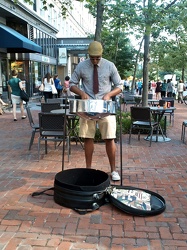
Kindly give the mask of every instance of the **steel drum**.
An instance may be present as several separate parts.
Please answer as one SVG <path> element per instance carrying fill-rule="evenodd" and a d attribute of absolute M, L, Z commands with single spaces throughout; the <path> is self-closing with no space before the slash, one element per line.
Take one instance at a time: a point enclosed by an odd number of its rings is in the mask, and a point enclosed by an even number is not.
<path fill-rule="evenodd" d="M 116 113 L 116 109 L 115 102 L 111 101 L 97 100 L 91 99 L 87 99 L 89 100 L 70 100 L 70 113 L 72 113 L 76 114 L 82 118 L 92 120 L 98 120 L 110 115 L 115 115 Z"/>

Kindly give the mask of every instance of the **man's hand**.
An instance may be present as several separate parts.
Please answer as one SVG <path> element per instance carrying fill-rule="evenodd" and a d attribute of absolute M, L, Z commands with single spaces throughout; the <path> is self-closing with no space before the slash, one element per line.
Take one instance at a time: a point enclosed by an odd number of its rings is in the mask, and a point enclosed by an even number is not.
<path fill-rule="evenodd" d="M 76 94 L 81 97 L 81 99 L 85 100 L 83 99 L 89 99 L 89 97 L 85 92 L 81 90 L 76 86 L 75 85 L 71 87 L 70 90 L 71 91 L 75 93 Z"/>
<path fill-rule="evenodd" d="M 85 100 L 86 99 L 90 99 L 90 98 L 86 93 L 82 91 L 81 95 L 81 99 Z"/>
<path fill-rule="evenodd" d="M 104 98 L 102 99 L 107 101 L 111 99 L 110 95 L 108 94 L 106 94 L 102 97 Z"/>
<path fill-rule="evenodd" d="M 111 100 L 111 98 L 121 93 L 121 89 L 117 87 L 110 92 L 104 95 L 102 99 L 107 101 L 110 100 Z"/>

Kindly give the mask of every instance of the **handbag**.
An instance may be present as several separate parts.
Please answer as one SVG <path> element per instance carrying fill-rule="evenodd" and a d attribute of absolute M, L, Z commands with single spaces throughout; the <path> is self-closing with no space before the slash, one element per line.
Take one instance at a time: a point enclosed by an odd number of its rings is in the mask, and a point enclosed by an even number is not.
<path fill-rule="evenodd" d="M 52 92 L 52 94 L 57 94 L 57 90 L 54 84 L 51 84 Z"/>
<path fill-rule="evenodd" d="M 23 101 L 28 102 L 29 100 L 29 96 L 22 88 L 20 91 L 20 97 Z"/>
<path fill-rule="evenodd" d="M 39 91 L 43 92 L 44 90 L 44 84 L 42 83 L 39 88 Z"/>

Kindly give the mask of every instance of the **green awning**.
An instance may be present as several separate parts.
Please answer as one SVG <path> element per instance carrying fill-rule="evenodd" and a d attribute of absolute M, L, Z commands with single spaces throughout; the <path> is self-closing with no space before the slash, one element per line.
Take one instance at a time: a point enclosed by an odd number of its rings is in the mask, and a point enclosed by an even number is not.
<path fill-rule="evenodd" d="M 0 24 L 0 38 L 1 36 L 0 43 L 0 48 L 6 48 L 8 53 L 40 53 L 42 52 L 42 48 L 41 47 L 18 32 L 9 27 L 2 24 Z"/>

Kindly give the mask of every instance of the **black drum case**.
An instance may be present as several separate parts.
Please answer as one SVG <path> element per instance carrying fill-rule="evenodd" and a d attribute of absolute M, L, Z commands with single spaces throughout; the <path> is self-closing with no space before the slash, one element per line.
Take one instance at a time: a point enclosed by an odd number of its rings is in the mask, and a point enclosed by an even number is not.
<path fill-rule="evenodd" d="M 104 204 L 109 203 L 113 204 L 114 206 L 127 213 L 138 216 L 147 216 L 156 215 L 161 213 L 165 210 L 166 206 L 164 198 L 160 195 L 152 191 L 135 187 L 127 186 L 122 186 L 110 185 L 110 179 L 107 173 L 99 170 L 91 169 L 80 168 L 76 169 L 71 169 L 62 171 L 56 174 L 54 182 L 54 187 L 44 190 L 40 192 L 36 192 L 32 193 L 32 197 L 37 196 L 42 194 L 51 195 L 46 192 L 53 189 L 54 193 L 54 201 L 58 204 L 73 209 L 81 214 L 94 211 Z"/>

